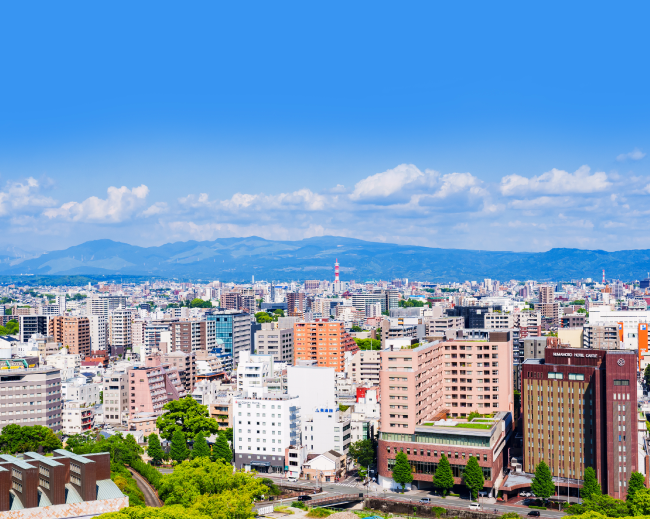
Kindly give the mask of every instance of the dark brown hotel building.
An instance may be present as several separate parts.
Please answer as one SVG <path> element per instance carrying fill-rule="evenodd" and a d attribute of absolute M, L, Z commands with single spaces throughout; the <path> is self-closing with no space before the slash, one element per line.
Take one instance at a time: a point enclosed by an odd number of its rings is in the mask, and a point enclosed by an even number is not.
<path fill-rule="evenodd" d="M 569 348 L 546 348 L 544 359 L 527 359 L 522 366 L 522 412 L 524 447 L 524 472 L 532 474 L 539 462 L 546 461 L 554 477 L 569 478 L 568 486 L 581 487 L 585 468 L 593 466 L 604 493 L 616 498 L 624 499 L 627 491 L 627 483 L 632 472 L 638 470 L 637 447 L 637 396 L 636 387 L 637 365 L 636 352 L 631 350 L 604 350 Z M 564 487 L 568 484 L 564 478 L 560 484 Z"/>

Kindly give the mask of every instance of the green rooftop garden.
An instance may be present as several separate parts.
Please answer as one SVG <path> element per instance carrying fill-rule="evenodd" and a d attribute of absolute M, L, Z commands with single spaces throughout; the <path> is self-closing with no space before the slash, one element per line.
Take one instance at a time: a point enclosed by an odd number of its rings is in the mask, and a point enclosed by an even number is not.
<path fill-rule="evenodd" d="M 491 429 L 494 423 L 487 423 L 465 422 L 461 422 L 453 426 L 449 425 L 440 425 L 440 427 L 461 428 L 480 429 L 487 430 Z M 435 426 L 434 422 L 426 422 L 422 425 L 427 426 Z"/>

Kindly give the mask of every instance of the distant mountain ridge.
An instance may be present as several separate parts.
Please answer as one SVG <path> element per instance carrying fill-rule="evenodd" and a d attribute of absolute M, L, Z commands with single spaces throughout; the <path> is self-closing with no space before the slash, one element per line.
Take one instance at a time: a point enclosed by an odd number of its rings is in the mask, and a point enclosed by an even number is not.
<path fill-rule="evenodd" d="M 52 251 L 16 264 L 17 259 L 0 263 L 0 275 L 130 275 L 185 279 L 218 279 L 222 281 L 249 281 L 253 275 L 258 279 L 283 281 L 313 279 L 334 279 L 334 260 L 339 259 L 342 280 L 358 281 L 401 278 L 436 281 L 481 280 L 485 278 L 504 280 L 514 279 L 563 280 L 586 278 L 600 279 L 602 268 L 606 269 L 607 278 L 629 280 L 645 278 L 650 267 L 650 250 L 637 250 L 610 252 L 597 250 L 555 249 L 539 253 L 445 249 L 371 242 L 331 236 L 317 237 L 296 241 L 274 241 L 252 236 L 244 238 L 224 238 L 211 241 L 176 242 L 154 247 L 141 247 L 109 240 L 90 241 L 59 251 Z"/>

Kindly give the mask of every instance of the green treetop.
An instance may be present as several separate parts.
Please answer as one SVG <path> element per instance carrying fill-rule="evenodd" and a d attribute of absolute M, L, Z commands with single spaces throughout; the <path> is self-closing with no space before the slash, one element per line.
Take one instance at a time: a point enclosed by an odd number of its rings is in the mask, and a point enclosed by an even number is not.
<path fill-rule="evenodd" d="M 148 447 L 147 448 L 147 452 L 148 456 L 152 459 L 154 465 L 158 465 L 165 457 L 165 453 L 161 447 L 160 440 L 156 433 L 151 433 L 147 438 Z"/>
<path fill-rule="evenodd" d="M 232 459 L 232 452 L 229 446 L 225 435 L 220 433 L 213 448 L 212 457 L 213 461 L 221 460 L 222 462 L 230 463 Z"/>
<path fill-rule="evenodd" d="M 433 479 L 434 486 L 439 489 L 444 496 L 454 487 L 454 479 L 452 470 L 448 459 L 444 453 L 443 453 L 436 469 Z"/>
<path fill-rule="evenodd" d="M 538 497 L 546 499 L 553 495 L 555 491 L 555 486 L 548 465 L 543 461 L 537 465 L 531 487 L 532 492 Z"/>
<path fill-rule="evenodd" d="M 628 483 L 627 490 L 627 495 L 626 500 L 630 501 L 634 498 L 636 493 L 641 489 L 645 488 L 645 478 L 641 473 L 637 472 L 632 472 Z"/>
<path fill-rule="evenodd" d="M 361 467 L 367 467 L 373 463 L 375 459 L 375 451 L 373 446 L 373 442 L 369 439 L 365 439 L 350 444 L 348 455 L 358 463 Z"/>
<path fill-rule="evenodd" d="M 191 454 L 192 459 L 198 457 L 210 457 L 210 449 L 202 433 L 199 432 L 194 440 L 193 448 Z"/>
<path fill-rule="evenodd" d="M 188 458 L 189 454 L 189 451 L 187 447 L 185 436 L 182 431 L 177 430 L 173 433 L 172 440 L 170 450 L 170 458 L 176 462 L 180 463 Z"/>
<path fill-rule="evenodd" d="M 467 487 L 470 491 L 473 499 L 478 499 L 478 492 L 483 489 L 485 481 L 484 475 L 482 470 L 478 463 L 477 459 L 473 456 L 470 456 L 463 473 L 463 479 Z"/>
<path fill-rule="evenodd" d="M 395 459 L 395 464 L 392 471 L 393 480 L 398 484 L 404 489 L 406 484 L 411 483 L 413 479 L 411 468 L 406 454 L 402 452 L 398 452 Z"/>
<path fill-rule="evenodd" d="M 582 499 L 588 499 L 595 495 L 601 495 L 602 491 L 601 487 L 597 479 L 595 471 L 592 467 L 586 467 L 584 473 L 583 486 L 580 490 L 580 495 Z"/>
<path fill-rule="evenodd" d="M 201 405 L 189 395 L 184 398 L 168 402 L 163 408 L 166 412 L 157 418 L 156 425 L 160 432 L 160 436 L 165 439 L 171 440 L 175 431 L 178 430 L 184 433 L 186 437 L 194 437 L 200 432 L 207 436 L 217 433 L 219 429 L 217 421 L 210 417 L 207 406 Z"/>

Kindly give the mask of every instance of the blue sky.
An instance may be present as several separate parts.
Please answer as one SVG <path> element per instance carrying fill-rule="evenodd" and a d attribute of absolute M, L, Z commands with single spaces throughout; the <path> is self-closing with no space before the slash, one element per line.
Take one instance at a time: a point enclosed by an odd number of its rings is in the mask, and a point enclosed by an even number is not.
<path fill-rule="evenodd" d="M 0 10 L 1 69 L 0 96 L 0 217 L 6 225 L 0 244 L 32 250 L 62 248 L 95 238 L 109 238 L 145 246 L 180 240 L 256 235 L 271 239 L 297 239 L 322 234 L 440 247 L 538 251 L 560 246 L 603 249 L 650 248 L 647 226 L 650 185 L 650 127 L 648 3 L 539 3 L 431 2 L 227 3 L 115 2 L 101 6 L 78 2 L 19 5 L 15 1 Z"/>

